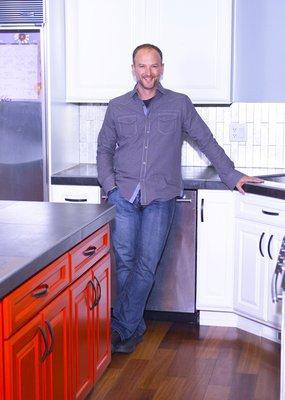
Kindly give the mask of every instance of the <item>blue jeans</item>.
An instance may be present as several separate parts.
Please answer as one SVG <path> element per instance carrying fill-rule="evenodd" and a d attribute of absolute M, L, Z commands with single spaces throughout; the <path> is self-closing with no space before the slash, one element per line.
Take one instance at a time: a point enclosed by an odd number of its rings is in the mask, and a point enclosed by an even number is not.
<path fill-rule="evenodd" d="M 133 204 L 129 202 L 120 195 L 119 190 L 116 190 L 109 195 L 108 204 L 116 204 L 116 217 L 112 224 L 112 240 L 116 263 L 117 287 L 117 295 L 113 311 L 112 328 L 118 332 L 124 341 L 133 335 L 142 335 L 146 328 L 143 318 L 144 309 L 151 289 L 154 283 L 156 269 L 162 254 L 170 228 L 173 217 L 175 206 L 175 199 L 164 201 L 154 201 L 145 206 L 140 205 L 140 198 L 138 194 Z"/>

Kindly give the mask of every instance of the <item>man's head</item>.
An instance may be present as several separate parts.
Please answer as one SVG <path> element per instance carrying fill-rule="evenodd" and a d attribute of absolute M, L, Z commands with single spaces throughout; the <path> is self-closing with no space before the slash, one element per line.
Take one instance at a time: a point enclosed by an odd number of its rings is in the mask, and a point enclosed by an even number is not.
<path fill-rule="evenodd" d="M 133 52 L 133 62 L 132 69 L 138 84 L 138 90 L 141 92 L 148 93 L 147 97 L 154 95 L 156 90 L 156 86 L 160 79 L 163 73 L 164 66 L 162 62 L 162 58 L 163 58 L 161 50 L 157 46 L 150 44 L 142 44 L 136 48 Z"/>

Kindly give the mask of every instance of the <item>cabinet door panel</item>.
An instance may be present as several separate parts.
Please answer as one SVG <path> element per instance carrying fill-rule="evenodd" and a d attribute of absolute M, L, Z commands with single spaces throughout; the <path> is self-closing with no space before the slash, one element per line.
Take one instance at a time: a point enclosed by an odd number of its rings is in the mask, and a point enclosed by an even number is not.
<path fill-rule="evenodd" d="M 71 358 L 70 327 L 70 314 L 69 291 L 66 290 L 48 306 L 43 310 L 42 317 L 42 324 L 49 333 L 49 340 L 52 350 L 45 362 L 46 395 L 46 399 L 55 400 L 59 399 L 63 400 L 67 400 L 70 398 L 71 364 Z"/>
<path fill-rule="evenodd" d="M 41 400 L 44 398 L 43 393 L 43 364 L 40 360 L 44 352 L 44 346 L 43 339 L 38 328 L 41 326 L 41 316 L 39 315 L 21 329 L 14 335 L 4 343 L 5 371 L 5 400 L 26 399 L 37 400 Z"/>
<path fill-rule="evenodd" d="M 98 0 L 66 0 L 66 26 L 67 48 L 67 101 L 94 101 L 105 102 L 132 89 L 134 82 L 131 71 L 131 56 L 135 43 L 136 30 L 140 27 L 140 20 L 137 9 L 141 7 L 140 3 L 132 0 L 110 0 L 106 1 Z M 141 18 L 144 13 L 140 13 Z"/>
<path fill-rule="evenodd" d="M 219 310 L 219 311 L 232 309 L 233 301 L 233 195 L 230 191 L 198 190 L 197 239 L 197 309 L 204 310 Z"/>
<path fill-rule="evenodd" d="M 146 42 L 157 44 L 162 50 L 166 61 L 165 73 L 162 81 L 165 86 L 176 91 L 186 93 L 195 103 L 212 102 L 230 102 L 231 44 L 231 22 L 232 8 L 231 1 L 225 0 L 176 0 L 174 7 L 173 0 L 147 0 L 146 12 L 148 16 L 146 35 Z M 179 68 L 177 63 L 179 58 Z"/>
<path fill-rule="evenodd" d="M 92 274 L 90 270 L 71 286 L 72 316 L 72 336 L 73 370 L 73 375 L 72 379 L 73 383 L 74 398 L 79 399 L 83 399 L 92 388 L 94 379 L 94 313 L 91 308 L 93 300 L 91 289 L 92 285 L 88 283 L 92 280 Z"/>
<path fill-rule="evenodd" d="M 110 255 L 106 255 L 104 259 L 97 263 L 93 270 L 93 280 L 96 287 L 97 295 L 100 299 L 97 306 L 94 310 L 95 314 L 95 370 L 95 380 L 98 380 L 111 360 L 110 337 L 110 270 L 111 266 L 110 259 Z"/>
<path fill-rule="evenodd" d="M 235 309 L 256 318 L 263 320 L 264 318 L 264 294 L 266 270 L 266 245 L 268 237 L 266 233 L 266 228 L 261 224 L 253 223 L 249 221 L 245 221 L 237 220 L 236 225 L 236 241 L 237 245 L 235 257 L 237 265 L 236 266 L 236 276 L 235 280 L 236 284 L 236 290 Z"/>

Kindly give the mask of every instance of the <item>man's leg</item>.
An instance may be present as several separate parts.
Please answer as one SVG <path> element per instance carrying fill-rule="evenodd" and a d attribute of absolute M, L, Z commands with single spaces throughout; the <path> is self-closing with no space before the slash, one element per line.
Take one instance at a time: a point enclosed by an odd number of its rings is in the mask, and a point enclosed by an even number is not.
<path fill-rule="evenodd" d="M 127 278 L 130 272 L 136 266 L 138 236 L 140 228 L 140 210 L 137 201 L 133 204 L 124 199 L 117 191 L 113 192 L 108 199 L 108 203 L 116 205 L 116 214 L 115 219 L 112 223 L 111 228 L 111 237 L 116 264 L 116 272 L 117 288 L 116 286 L 117 294 L 116 292 L 118 298 L 125 284 Z"/>
<path fill-rule="evenodd" d="M 167 201 L 155 201 L 148 205 L 142 207 L 141 226 L 139 237 L 139 244 L 137 250 L 137 261 L 136 265 L 129 273 L 123 288 L 116 302 L 113 312 L 113 327 L 120 335 L 123 340 L 130 338 L 136 331 L 143 320 L 143 313 L 148 296 L 154 282 L 155 271 L 165 245 L 173 217 L 175 205 L 175 199 Z"/>

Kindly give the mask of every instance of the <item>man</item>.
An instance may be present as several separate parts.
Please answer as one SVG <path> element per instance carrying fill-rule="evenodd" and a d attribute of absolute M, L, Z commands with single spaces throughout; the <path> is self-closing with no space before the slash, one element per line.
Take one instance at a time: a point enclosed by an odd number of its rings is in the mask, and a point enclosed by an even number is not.
<path fill-rule="evenodd" d="M 112 352 L 132 352 L 141 340 L 146 328 L 143 318 L 143 313 L 148 296 L 154 282 L 155 272 L 168 235 L 174 211 L 176 197 L 182 195 L 181 160 L 182 133 L 188 134 L 215 167 L 222 181 L 231 189 L 235 187 L 243 194 L 242 184 L 249 182 L 262 182 L 257 178 L 245 176 L 235 169 L 233 163 L 217 143 L 209 129 L 198 114 L 189 98 L 185 95 L 163 88 L 159 81 L 163 74 L 162 51 L 152 44 L 144 44 L 134 49 L 132 70 L 137 82 L 134 90 L 112 100 L 109 104 L 99 136 L 97 158 L 99 181 L 107 195 L 109 204 L 116 204 L 116 216 L 112 229 L 113 246 L 116 262 L 117 284 L 117 296 L 112 319 Z"/>

